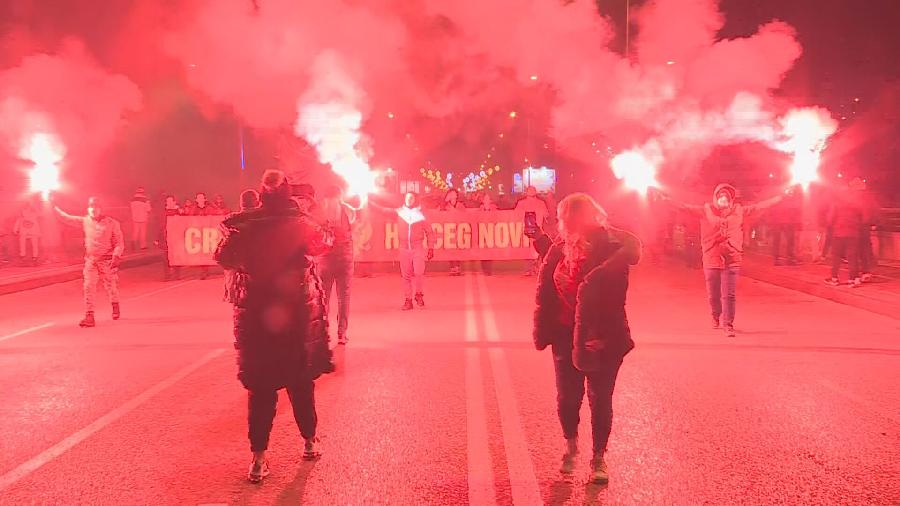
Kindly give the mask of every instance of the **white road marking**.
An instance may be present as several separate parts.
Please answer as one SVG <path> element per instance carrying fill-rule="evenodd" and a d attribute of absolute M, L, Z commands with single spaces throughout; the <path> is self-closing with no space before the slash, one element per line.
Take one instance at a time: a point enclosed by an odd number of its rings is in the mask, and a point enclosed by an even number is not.
<path fill-rule="evenodd" d="M 494 382 L 499 408 L 501 424 L 514 504 L 523 505 L 534 505 L 543 503 L 521 420 L 504 350 L 492 346 L 489 353 L 494 378 Z M 484 323 L 487 341 L 495 343 L 501 341 L 489 292 L 483 275 L 477 274 L 479 296 L 479 306 Z"/>
<path fill-rule="evenodd" d="M 0 337 L 0 342 L 33 332 L 34 332 L 50 327 L 54 325 L 54 322 L 48 322 L 43 324 L 31 327 L 9 334 Z"/>
<path fill-rule="evenodd" d="M 469 505 L 495 505 L 495 494 L 493 469 L 490 455 L 484 392 L 484 384 L 481 365 L 482 350 L 467 345 L 466 352 L 466 386 L 468 493 Z M 468 344 L 479 340 L 475 311 L 474 286 L 470 276 L 466 276 L 465 286 L 465 338 Z"/>
<path fill-rule="evenodd" d="M 193 282 L 195 280 L 188 280 L 183 282 L 172 285 L 167 286 L 142 294 L 131 297 L 124 299 L 130 301 L 138 300 L 162 293 L 177 288 L 184 286 Z"/>
<path fill-rule="evenodd" d="M 80 443 L 133 410 L 151 398 L 180 381 L 226 351 L 223 347 L 212 351 L 123 404 L 39 454 L 6 473 L 0 476 L 0 491 L 7 488 Z"/>

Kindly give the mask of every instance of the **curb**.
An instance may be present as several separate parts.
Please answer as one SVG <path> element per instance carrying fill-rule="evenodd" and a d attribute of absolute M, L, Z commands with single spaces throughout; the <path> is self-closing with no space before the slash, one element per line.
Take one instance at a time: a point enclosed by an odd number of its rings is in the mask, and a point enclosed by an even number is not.
<path fill-rule="evenodd" d="M 804 293 L 886 316 L 896 320 L 900 320 L 900 312 L 896 309 L 900 306 L 898 302 L 899 296 L 892 300 L 877 299 L 867 296 L 866 291 L 876 285 L 867 285 L 861 288 L 839 287 L 832 287 L 819 283 L 781 276 L 763 269 L 745 268 L 742 273 L 743 276 L 780 287 Z"/>
<path fill-rule="evenodd" d="M 70 281 L 82 278 L 83 264 L 76 264 L 68 266 L 61 267 L 20 275 L 9 281 L 0 280 L 0 295 L 5 295 Z M 119 269 L 136 267 L 158 262 L 162 257 L 161 253 L 150 253 L 123 257 Z"/>

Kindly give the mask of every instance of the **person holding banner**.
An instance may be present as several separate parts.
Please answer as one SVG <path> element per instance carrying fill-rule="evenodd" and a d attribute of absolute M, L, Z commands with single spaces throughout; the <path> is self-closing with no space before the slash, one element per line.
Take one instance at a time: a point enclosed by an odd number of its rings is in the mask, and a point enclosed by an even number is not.
<path fill-rule="evenodd" d="M 459 194 L 457 190 L 451 187 L 446 193 L 444 199 L 439 206 L 439 210 L 443 211 L 456 210 L 463 210 L 466 208 L 463 202 L 459 201 Z M 451 276 L 462 276 L 462 261 L 454 260 L 449 261 Z"/>
<path fill-rule="evenodd" d="M 485 192 L 482 196 L 479 208 L 480 211 L 496 211 L 500 208 L 494 203 L 490 193 Z M 487 276 L 492 276 L 493 272 L 493 260 L 482 260 L 481 263 L 483 273 Z"/>
<path fill-rule="evenodd" d="M 607 466 L 604 458 L 612 424 L 612 396 L 618 372 L 625 356 L 634 346 L 627 319 L 625 307 L 630 265 L 638 264 L 641 254 L 641 240 L 629 233 L 608 226 L 606 211 L 589 195 L 577 193 L 568 196 L 558 204 L 558 223 L 560 238 L 549 248 L 539 273 L 534 318 L 533 336 L 536 349 L 552 348 L 557 388 L 557 410 L 564 437 L 567 443 L 560 470 L 565 475 L 573 472 L 578 449 L 577 441 L 580 410 L 586 387 L 591 416 L 593 451 L 590 479 L 595 484 L 608 482 Z"/>
<path fill-rule="evenodd" d="M 54 204 L 54 210 L 65 224 L 82 228 L 84 235 L 85 256 L 83 274 L 83 282 L 84 299 L 86 314 L 78 326 L 85 328 L 95 326 L 95 300 L 98 282 L 102 282 L 111 302 L 113 321 L 121 317 L 118 284 L 118 268 L 125 248 L 125 244 L 120 223 L 116 220 L 104 214 L 99 199 L 92 196 L 88 202 L 88 216 L 73 216 L 63 211 Z"/>
<path fill-rule="evenodd" d="M 223 268 L 243 272 L 245 278 L 234 300 L 234 332 L 238 363 L 238 378 L 248 392 L 248 435 L 253 456 L 248 473 L 248 481 L 258 483 L 269 474 L 266 453 L 275 415 L 278 390 L 286 387 L 296 422 L 305 441 L 303 459 L 310 460 L 320 456 L 316 446 L 317 421 L 314 392 L 314 379 L 324 372 L 308 344 L 315 337 L 314 322 L 320 322 L 324 314 L 321 291 L 313 257 L 323 254 L 327 248 L 325 231 L 291 201 L 290 187 L 283 172 L 269 169 L 263 176 L 260 194 L 261 207 L 232 226 L 217 248 L 215 259 Z"/>

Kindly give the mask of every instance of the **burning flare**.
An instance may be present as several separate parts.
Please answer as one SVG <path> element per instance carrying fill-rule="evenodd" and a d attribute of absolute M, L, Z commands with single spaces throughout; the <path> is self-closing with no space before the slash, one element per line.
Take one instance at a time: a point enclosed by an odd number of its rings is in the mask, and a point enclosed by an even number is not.
<path fill-rule="evenodd" d="M 806 188 L 809 184 L 818 180 L 818 168 L 820 163 L 821 153 L 827 145 L 827 139 L 837 130 L 837 123 L 828 112 L 820 108 L 806 108 L 804 109 L 793 109 L 780 119 L 781 129 L 781 138 L 775 145 L 776 149 L 793 154 L 793 160 L 789 169 L 791 174 L 791 184 L 798 184 Z"/>
<path fill-rule="evenodd" d="M 65 149 L 60 140 L 54 135 L 46 133 L 38 133 L 31 135 L 20 152 L 20 156 L 31 161 L 34 165 L 29 174 L 31 192 L 41 193 L 44 200 L 48 199 L 50 193 L 60 188 L 60 174 L 59 163 L 63 160 Z"/>
<path fill-rule="evenodd" d="M 623 181 L 626 187 L 646 195 L 650 187 L 660 186 L 656 179 L 658 165 L 661 158 L 658 147 L 655 143 L 651 143 L 643 148 L 628 150 L 621 153 L 612 158 L 610 164 L 615 177 Z"/>

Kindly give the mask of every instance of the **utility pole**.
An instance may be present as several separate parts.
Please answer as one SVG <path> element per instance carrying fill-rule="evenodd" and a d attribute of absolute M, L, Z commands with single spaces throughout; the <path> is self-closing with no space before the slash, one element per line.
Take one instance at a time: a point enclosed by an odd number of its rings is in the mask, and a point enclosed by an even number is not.
<path fill-rule="evenodd" d="M 625 0 L 626 6 L 626 11 L 625 42 L 625 54 L 626 58 L 630 58 L 630 0 Z"/>

